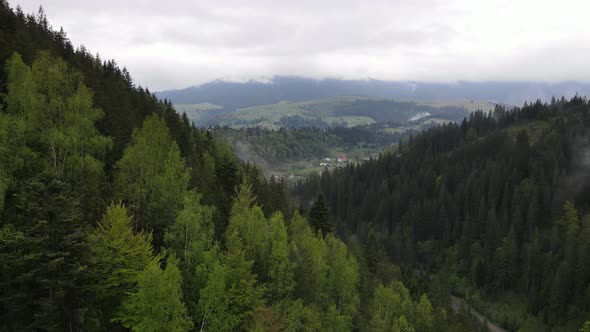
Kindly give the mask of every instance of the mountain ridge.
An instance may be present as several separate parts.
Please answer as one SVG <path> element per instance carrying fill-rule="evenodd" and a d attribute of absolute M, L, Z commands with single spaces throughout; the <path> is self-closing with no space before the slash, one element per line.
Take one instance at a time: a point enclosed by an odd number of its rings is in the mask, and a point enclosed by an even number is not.
<path fill-rule="evenodd" d="M 218 80 L 182 89 L 165 90 L 154 93 L 161 99 L 167 99 L 176 104 L 194 104 L 208 102 L 219 105 L 229 111 L 241 108 L 271 104 L 283 101 L 295 102 L 330 97 L 351 95 L 402 100 L 427 101 L 473 100 L 493 102 L 514 105 L 521 105 L 526 101 L 535 101 L 539 99 L 548 101 L 553 97 L 563 97 L 570 98 L 576 95 L 590 95 L 590 83 L 575 81 L 546 82 L 526 81 L 461 81 L 446 83 L 408 81 L 362 80 L 348 80 L 328 78 L 324 79 L 315 79 L 296 76 L 275 76 L 268 81 L 257 81 L 237 82 Z"/>

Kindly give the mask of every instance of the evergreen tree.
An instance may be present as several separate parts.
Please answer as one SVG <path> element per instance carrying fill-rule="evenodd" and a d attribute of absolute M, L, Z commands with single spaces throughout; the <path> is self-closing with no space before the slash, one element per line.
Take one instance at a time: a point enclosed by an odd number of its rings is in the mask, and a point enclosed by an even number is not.
<path fill-rule="evenodd" d="M 6 97 L 7 113 L 1 115 L 0 128 L 15 130 L 14 133 L 0 134 L 0 152 L 12 154 L 7 160 L 0 161 L 6 168 L 1 171 L 0 196 L 4 196 L 5 190 L 12 190 L 11 210 L 5 220 L 14 227 L 11 236 L 20 234 L 24 236 L 21 248 L 26 259 L 16 262 L 7 279 L 17 280 L 30 290 L 23 296 L 15 297 L 22 290 L 6 288 L 4 299 L 13 299 L 14 303 L 5 305 L 10 313 L 13 307 L 26 306 L 20 308 L 23 312 L 15 316 L 21 318 L 18 328 L 56 329 L 81 328 L 91 320 L 88 308 L 91 289 L 88 285 L 88 247 L 84 229 L 103 206 L 101 201 L 103 174 L 103 165 L 100 160 L 110 145 L 110 139 L 99 134 L 95 126 L 102 113 L 94 107 L 90 91 L 84 86 L 80 74 L 70 70 L 62 60 L 53 58 L 46 52 L 38 52 L 31 70 L 18 54 L 14 54 L 8 63 L 8 89 Z"/>
<path fill-rule="evenodd" d="M 126 293 L 136 288 L 139 274 L 144 271 L 153 258 L 151 243 L 151 235 L 147 236 L 141 233 L 135 235 L 132 229 L 132 218 L 128 215 L 126 207 L 120 204 L 109 206 L 103 218 L 99 223 L 97 229 L 89 235 L 89 243 L 92 254 L 90 261 L 90 266 L 95 278 L 94 282 L 98 292 L 97 301 L 105 316 L 104 325 L 108 326 L 114 312 L 126 298 Z"/>
<path fill-rule="evenodd" d="M 331 215 L 330 210 L 324 197 L 321 193 L 312 206 L 309 212 L 309 221 L 312 226 L 316 232 L 321 231 L 325 235 L 332 232 L 334 228 L 331 219 Z"/>
<path fill-rule="evenodd" d="M 125 301 L 116 319 L 126 327 L 134 331 L 188 331 L 193 327 L 193 323 L 187 314 L 187 310 L 182 301 L 181 285 L 182 281 L 181 274 L 177 266 L 178 261 L 172 254 L 166 261 L 166 266 L 164 270 L 160 269 L 159 256 L 150 262 L 144 271 L 139 274 L 137 291 L 130 294 L 129 298 Z"/>
<path fill-rule="evenodd" d="M 198 319 L 200 328 L 215 331 L 233 331 L 243 326 L 247 320 L 251 318 L 255 310 L 263 304 L 262 300 L 264 289 L 256 285 L 256 278 L 252 271 L 252 261 L 246 259 L 242 243 L 236 231 L 227 237 L 227 252 L 220 262 L 216 263 L 208 277 L 206 285 L 200 292 L 199 307 L 202 315 Z"/>

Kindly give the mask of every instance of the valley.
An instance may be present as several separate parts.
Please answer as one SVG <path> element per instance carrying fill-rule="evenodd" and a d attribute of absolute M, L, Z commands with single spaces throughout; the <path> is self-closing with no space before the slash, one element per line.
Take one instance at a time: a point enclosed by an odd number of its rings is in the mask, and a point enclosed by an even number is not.
<path fill-rule="evenodd" d="M 433 126 L 459 121 L 474 111 L 479 110 L 490 112 L 495 109 L 496 104 L 485 102 L 402 102 L 390 100 L 349 96 L 343 96 L 300 102 L 289 102 L 244 108 L 214 117 L 213 113 L 221 108 L 209 103 L 193 105 L 174 105 L 180 112 L 184 112 L 191 121 L 198 125 L 210 125 L 213 136 L 227 142 L 233 147 L 234 153 L 244 161 L 252 161 L 263 167 L 266 176 L 275 175 L 293 182 L 302 179 L 311 174 L 321 173 L 326 167 L 330 170 L 345 165 L 324 163 L 324 159 L 329 158 L 336 160 L 340 157 L 348 158 L 353 165 L 375 157 L 386 151 L 394 151 L 399 141 Z"/>

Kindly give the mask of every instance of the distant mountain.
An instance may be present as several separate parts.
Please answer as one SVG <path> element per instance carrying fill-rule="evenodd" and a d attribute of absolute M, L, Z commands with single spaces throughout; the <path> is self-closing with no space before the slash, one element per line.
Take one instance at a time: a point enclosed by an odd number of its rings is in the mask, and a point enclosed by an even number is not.
<path fill-rule="evenodd" d="M 538 99 L 549 100 L 552 96 L 569 98 L 575 95 L 590 95 L 590 84 L 572 81 L 553 83 L 529 82 L 503 82 L 499 81 L 481 82 L 460 81 L 455 83 L 397 82 L 393 81 L 365 80 L 313 79 L 298 77 L 277 76 L 268 82 L 251 81 L 242 83 L 218 80 L 198 86 L 177 90 L 168 90 L 155 93 L 158 97 L 168 99 L 177 104 L 189 104 L 210 103 L 221 106 L 225 112 L 240 108 L 272 104 L 281 101 L 289 101 L 296 102 L 329 97 L 350 95 L 401 100 L 428 101 L 455 101 L 470 100 L 487 101 L 515 105 L 520 105 L 526 101 L 533 101 Z"/>

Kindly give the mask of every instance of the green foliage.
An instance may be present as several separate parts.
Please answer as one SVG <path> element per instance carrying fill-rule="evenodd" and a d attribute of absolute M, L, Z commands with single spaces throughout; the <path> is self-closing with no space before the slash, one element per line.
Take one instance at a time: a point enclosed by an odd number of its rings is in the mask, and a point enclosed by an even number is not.
<path fill-rule="evenodd" d="M 319 311 L 312 307 L 306 306 L 301 298 L 289 303 L 289 304 L 284 322 L 285 331 L 295 332 L 296 331 L 317 331 L 322 329 L 322 324 Z"/>
<path fill-rule="evenodd" d="M 243 243 L 246 258 L 254 263 L 254 272 L 264 280 L 268 280 L 270 255 L 271 251 L 270 233 L 268 230 L 267 221 L 260 207 L 252 205 L 256 198 L 253 195 L 250 184 L 242 183 L 239 190 L 231 210 L 226 236 L 233 236 L 235 232 L 240 238 Z"/>
<path fill-rule="evenodd" d="M 27 296 L 27 293 L 31 291 L 22 284 L 32 279 L 25 275 L 34 271 L 27 271 L 40 253 L 29 254 L 34 252 L 29 246 L 37 244 L 35 242 L 31 243 L 29 238 L 21 231 L 16 229 L 15 225 L 5 224 L 0 229 L 0 267 L 3 277 L 0 281 L 0 286 L 2 290 L 0 299 L 3 311 L 0 315 L 2 319 L 4 329 L 11 330 L 23 329 L 31 323 L 23 320 L 31 318 L 26 315 L 24 310 L 32 310 L 22 298 Z"/>
<path fill-rule="evenodd" d="M 266 171 L 278 169 L 289 163 L 303 162 L 307 164 L 312 163 L 316 165 L 324 158 L 340 154 L 344 154 L 351 158 L 360 158 L 381 152 L 386 148 L 415 131 L 411 128 L 405 129 L 399 125 L 391 124 L 392 127 L 398 128 L 399 132 L 388 132 L 382 128 L 386 125 L 365 126 L 325 128 L 308 126 L 295 128 L 288 126 L 275 130 L 258 127 L 250 127 L 237 129 L 226 127 L 216 127 L 212 129 L 213 136 L 222 140 L 226 140 L 234 149 L 240 158 L 252 161 L 264 166 Z"/>
<path fill-rule="evenodd" d="M 430 331 L 434 331 L 434 313 L 433 308 L 425 293 L 420 298 L 419 302 L 415 306 L 415 319 L 414 317 L 415 325 L 417 330 L 426 332 Z"/>
<path fill-rule="evenodd" d="M 4 113 L 0 113 L 0 212 L 3 210 L 6 193 L 13 180 L 13 172 L 23 165 L 24 161 L 21 154 L 22 143 L 16 136 L 20 122 L 18 118 Z"/>
<path fill-rule="evenodd" d="M 179 265 L 183 278 L 183 292 L 185 296 L 185 302 L 191 316 L 195 318 L 198 314 L 197 303 L 199 299 L 199 290 L 204 287 L 213 264 L 218 261 L 218 248 L 214 240 L 213 208 L 201 204 L 201 196 L 194 191 L 188 191 L 185 195 L 182 208 L 177 217 L 174 224 L 167 228 L 164 238 L 166 247 L 181 259 Z"/>
<path fill-rule="evenodd" d="M 116 320 L 121 322 L 124 326 L 134 331 L 188 331 L 193 327 L 193 323 L 188 316 L 186 308 L 182 301 L 181 285 L 182 281 L 181 274 L 177 266 L 178 260 L 172 255 L 167 258 L 165 270 L 160 269 L 159 257 L 152 260 L 138 276 L 138 288 L 136 292 L 131 293 L 129 297 L 124 303 Z"/>
<path fill-rule="evenodd" d="M 302 299 L 308 304 L 321 308 L 328 315 L 324 318 L 328 322 L 326 327 L 338 327 L 345 330 L 351 330 L 359 309 L 359 266 L 355 258 L 350 254 L 346 245 L 331 234 L 325 237 L 313 233 L 308 223 L 296 212 L 290 222 L 289 229 L 291 240 L 290 256 L 294 263 L 295 289 L 294 294 Z"/>
<path fill-rule="evenodd" d="M 123 204 L 109 206 L 103 218 L 99 223 L 97 228 L 89 236 L 89 242 L 92 253 L 90 263 L 93 271 L 98 292 L 97 299 L 107 318 L 107 324 L 113 313 L 119 307 L 129 291 L 135 289 L 139 276 L 153 259 L 151 243 L 151 235 L 147 236 L 141 233 L 135 235 L 132 229 L 132 220 Z"/>
<path fill-rule="evenodd" d="M 96 156 L 103 157 L 111 143 L 110 139 L 99 134 L 94 124 L 103 116 L 103 112 L 92 106 L 92 94 L 82 81 L 82 76 L 78 73 L 69 71 L 66 64 L 60 59 L 55 59 L 45 52 L 40 52 L 32 65 L 32 72 L 34 81 L 38 94 L 41 98 L 37 116 L 33 115 L 31 121 L 32 129 L 40 133 L 41 143 L 45 145 L 50 157 L 49 162 L 56 173 L 61 176 L 69 169 L 100 171 L 101 167 L 98 161 L 86 156 Z"/>
<path fill-rule="evenodd" d="M 126 148 L 123 157 L 117 164 L 118 171 L 115 180 L 116 197 L 127 203 L 135 218 L 137 229 L 145 230 L 154 229 L 154 242 L 157 248 L 162 245 L 164 229 L 173 223 L 182 204 L 184 195 L 187 189 L 189 178 L 189 172 L 181 156 L 177 145 L 171 138 L 165 123 L 158 115 L 151 115 L 145 121 L 142 128 L 134 131 L 131 144 Z"/>
<path fill-rule="evenodd" d="M 557 221 L 558 224 L 563 227 L 564 233 L 568 233 L 576 231 L 579 227 L 579 219 L 577 210 L 575 208 L 573 203 L 569 201 L 564 203 L 563 210 L 563 215 Z"/>
<path fill-rule="evenodd" d="M 88 224 L 81 217 L 77 192 L 71 185 L 56 178 L 54 174 L 43 173 L 20 184 L 16 204 L 18 217 L 11 220 L 15 230 L 25 236 L 18 246 L 21 255 L 9 260 L 10 268 L 4 271 L 7 283 L 2 287 L 4 294 L 2 303 L 9 317 L 14 329 L 61 329 L 68 325 L 81 326 L 87 323 L 87 319 L 92 319 L 86 315 L 91 300 L 90 274 L 88 268 L 89 250 L 84 229 Z M 8 286 L 13 282 L 17 282 L 15 286 Z"/>
<path fill-rule="evenodd" d="M 386 287 L 381 284 L 378 285 L 374 292 L 370 305 L 371 311 L 368 330 L 377 331 L 436 331 L 434 323 L 436 319 L 432 305 L 424 293 L 417 302 L 413 302 L 408 290 L 404 285 L 397 281 Z M 439 323 L 446 324 L 446 318 L 443 316 Z M 446 325 L 440 325 L 437 330 L 443 330 Z"/>
<path fill-rule="evenodd" d="M 590 105 L 583 97 L 546 104 L 539 102 L 508 110 L 500 106 L 492 113 L 474 112 L 460 124 L 448 124 L 433 128 L 406 140 L 397 153 L 385 153 L 376 160 L 323 173 L 321 177 L 311 178 L 293 189 L 293 193 L 304 205 L 322 193 L 338 225 L 339 234 L 354 233 L 363 243 L 377 242 L 385 248 L 387 255 L 406 272 L 405 281 L 412 292 L 423 293 L 430 281 L 429 276 L 443 270 L 450 275 L 450 291 L 476 290 L 481 302 L 494 302 L 502 299 L 503 294 L 513 293 L 525 302 L 517 305 L 511 302 L 502 310 L 490 309 L 497 306 L 482 306 L 482 313 L 494 318 L 507 329 L 516 330 L 529 316 L 538 317 L 547 328 L 568 328 L 568 322 L 579 321 L 590 311 L 588 294 L 590 270 L 586 268 L 588 261 L 587 229 L 582 217 L 588 212 L 589 190 L 585 180 L 581 151 L 585 151 Z M 437 307 L 444 304 L 440 289 L 433 299 Z M 366 261 L 369 270 L 375 270 L 375 254 Z M 362 287 L 370 288 L 371 273 Z M 371 230 L 380 236 L 371 240 Z M 412 323 L 412 315 L 404 315 Z"/>
<path fill-rule="evenodd" d="M 270 298 L 274 300 L 285 298 L 290 295 L 294 287 L 293 264 L 289 259 L 289 245 L 286 225 L 285 227 L 283 216 L 279 213 L 277 213 L 268 220 L 269 235 L 271 244 L 269 259 L 269 283 L 267 290 Z"/>
<path fill-rule="evenodd" d="M 433 308 L 426 295 L 415 301 L 427 288 L 425 281 L 444 259 L 436 255 L 450 243 L 457 243 L 450 260 L 452 273 L 487 276 L 496 263 L 512 268 L 523 261 L 526 271 L 520 279 L 520 264 L 503 282 L 508 288 L 522 287 L 533 297 L 531 307 L 542 309 L 550 317 L 589 311 L 587 286 L 590 219 L 551 224 L 553 235 L 546 230 L 546 206 L 557 212 L 565 195 L 551 191 L 560 175 L 566 171 L 571 153 L 566 147 L 564 123 L 555 120 L 548 135 L 521 134 L 488 144 L 508 150 L 492 162 L 472 155 L 492 155 L 475 148 L 496 125 L 478 112 L 463 126 L 446 125 L 430 139 L 412 138 L 383 166 L 380 160 L 326 174 L 300 198 L 309 203 L 321 189 L 327 196 L 313 207 L 309 222 L 290 210 L 285 183 L 278 179 L 265 180 L 256 165 L 240 163 L 228 145 L 216 141 L 216 133 L 193 127 L 186 116 L 179 116 L 168 101 L 158 101 L 149 90 L 135 86 L 126 70 L 92 55 L 83 47 L 75 51 L 63 32 L 52 30 L 42 10 L 35 16 L 12 11 L 4 0 L 0 0 L 0 61 L 7 61 L 0 81 L 0 330 L 80 331 L 121 330 L 149 331 L 226 330 L 348 331 L 369 328 L 406 331 L 439 329 L 450 331 L 469 330 L 468 316 L 446 314 L 443 296 L 448 288 L 440 287 Z M 337 144 L 370 150 L 399 135 L 369 126 L 356 128 L 306 129 L 258 132 L 267 155 L 280 159 L 308 155 Z M 332 233 L 331 209 L 343 235 L 350 230 L 363 240 L 368 233 L 378 234 L 367 246 L 357 243 L 353 251 Z M 361 120 L 348 109 L 329 102 L 321 107 L 335 107 L 330 120 Z M 351 101 L 373 113 L 392 102 Z M 404 256 L 418 265 L 398 267 L 389 262 L 388 254 Z M 285 124 L 314 124 L 304 117 L 290 116 L 278 120 Z M 561 261 L 554 277 L 548 277 L 541 269 Z M 498 228 L 484 228 L 486 215 L 496 216 Z M 466 155 L 468 162 L 460 166 L 443 162 Z M 237 137 L 258 135 L 256 129 L 234 132 Z M 541 295 L 554 301 L 553 307 L 544 308 Z M 467 175 L 467 169 L 481 169 L 484 164 L 489 170 Z M 459 142 L 464 150 L 446 154 Z M 381 239 L 392 239 L 392 245 L 382 246 Z M 581 213 L 587 208 L 573 197 Z M 435 218 L 437 211 L 445 211 L 446 218 Z M 490 261 L 481 258 L 506 252 Z M 574 117 L 566 123 L 585 123 Z M 447 234 L 442 242 L 433 234 Z M 568 212 L 562 220 L 573 220 Z M 505 189 L 494 184 L 507 182 Z M 473 277 L 485 285 L 485 278 Z"/>
<path fill-rule="evenodd" d="M 192 270 L 201 262 L 203 254 L 212 248 L 214 239 L 213 208 L 201 204 L 201 198 L 199 194 L 194 191 L 187 191 L 184 198 L 182 210 L 179 212 L 174 224 L 168 227 L 164 238 L 167 248 L 174 251 L 181 261 L 181 266 L 188 270 Z"/>
<path fill-rule="evenodd" d="M 243 242 L 246 258 L 254 262 L 253 267 L 254 272 L 262 283 L 268 283 L 267 287 L 268 297 L 273 300 L 277 300 L 286 297 L 291 291 L 293 287 L 293 268 L 289 258 L 289 247 L 287 233 L 283 217 L 280 212 L 267 219 L 264 215 L 261 208 L 253 204 L 255 200 L 251 186 L 244 182 L 240 187 L 231 211 L 227 234 L 232 235 L 235 231 Z"/>
<path fill-rule="evenodd" d="M 47 52 L 38 52 L 31 69 L 23 62 L 21 56 L 15 53 L 7 63 L 8 77 L 8 92 L 6 96 L 7 113 L 16 117 L 15 134 L 23 145 L 30 144 L 38 144 L 35 148 L 40 148 L 46 158 L 47 165 L 60 179 L 69 170 L 90 170 L 94 172 L 101 172 L 101 165 L 94 157 L 103 158 L 111 143 L 110 139 L 99 134 L 94 124 L 103 117 L 103 112 L 93 106 L 92 94 L 82 81 L 82 76 L 77 72 L 71 71 L 63 60 L 54 58 Z"/>
<path fill-rule="evenodd" d="M 4 0 L 0 0 L 0 62 L 5 63 L 0 74 L 0 330 L 121 330 L 120 322 L 111 320 L 123 301 L 127 304 L 126 325 L 144 324 L 137 312 L 150 310 L 136 301 L 139 297 L 159 297 L 158 289 L 147 289 L 144 285 L 157 282 L 166 284 L 161 291 L 172 296 L 182 292 L 191 315 L 200 319 L 199 296 L 216 264 L 236 267 L 237 258 L 230 265 L 226 260 L 227 255 L 214 240 L 212 225 L 215 221 L 217 239 L 223 239 L 236 184 L 244 177 L 253 183 L 258 205 L 264 204 L 267 215 L 273 215 L 276 206 L 287 212 L 285 186 L 275 184 L 271 187 L 255 168 L 239 163 L 228 146 L 216 141 L 206 130 L 193 127 L 186 118 L 178 115 L 169 102 L 157 100 L 149 90 L 134 85 L 127 71 L 111 60 L 104 61 L 88 52 L 83 46 L 75 50 L 62 31 L 53 31 L 42 10 L 36 15 L 26 15 L 19 10 L 13 11 Z M 273 226 L 268 238 L 273 239 L 267 265 L 277 281 L 272 296 L 283 297 L 290 292 L 289 271 L 291 266 L 286 258 L 284 225 L 277 218 L 267 222 Z M 158 251 L 163 251 L 164 243 L 179 259 L 180 279 L 170 260 L 166 271 L 152 266 L 147 270 L 151 256 L 150 232 Z M 177 312 L 168 323 L 184 330 L 188 328 L 178 302 L 172 298 L 163 299 L 172 306 L 159 307 L 158 298 L 149 303 L 159 314 L 169 309 Z M 111 200 L 124 202 L 133 216 L 134 226 L 123 204 L 107 206 Z"/>
<path fill-rule="evenodd" d="M 312 226 L 316 232 L 321 231 L 325 235 L 332 232 L 335 226 L 332 223 L 330 210 L 324 197 L 321 193 L 312 206 L 309 212 L 309 221 Z"/>
<path fill-rule="evenodd" d="M 101 159 L 110 145 L 110 139 L 100 135 L 94 125 L 103 114 L 94 107 L 91 94 L 84 85 L 80 73 L 71 70 L 61 59 L 52 58 L 47 52 L 38 52 L 31 70 L 18 54 L 14 54 L 7 63 L 8 78 L 6 98 L 6 112 L 0 113 L 0 157 L 8 156 L 0 160 L 0 198 L 4 204 L 7 198 L 6 191 L 11 192 L 10 211 L 6 211 L 5 223 L 24 237 L 20 246 L 25 259 L 13 260 L 6 276 L 36 291 L 27 292 L 15 287 L 6 288 L 6 310 L 10 316 L 13 309 L 18 311 L 13 328 L 59 329 L 66 326 L 81 326 L 90 323 L 88 287 L 83 286 L 88 280 L 88 250 L 84 230 L 90 220 L 81 217 L 83 211 L 86 218 L 97 216 L 102 207 L 103 165 Z"/>
<path fill-rule="evenodd" d="M 256 285 L 256 278 L 252 271 L 252 261 L 247 259 L 240 239 L 235 231 L 227 237 L 227 252 L 220 262 L 215 264 L 205 286 L 200 292 L 199 306 L 202 316 L 198 318 L 200 328 L 215 331 L 232 331 L 240 328 L 246 320 L 251 318 L 255 310 L 263 304 L 263 295 L 264 289 Z"/>
<path fill-rule="evenodd" d="M 328 271 L 329 267 L 324 259 L 327 251 L 326 245 L 322 238 L 315 236 L 306 220 L 297 213 L 291 219 L 289 227 L 290 237 L 291 235 L 290 254 L 295 265 L 294 274 L 296 283 L 295 292 L 296 296 L 302 298 L 306 303 L 320 305 L 325 304 L 327 295 L 325 292 L 328 286 Z"/>
<path fill-rule="evenodd" d="M 396 318 L 394 321 L 392 329 L 393 331 L 406 332 L 412 332 L 416 331 L 410 324 L 405 317 L 406 316 L 401 316 Z"/>
<path fill-rule="evenodd" d="M 346 245 L 332 235 L 328 235 L 325 239 L 327 246 L 327 251 L 325 259 L 329 268 L 328 283 L 332 298 L 335 304 L 335 309 L 337 313 L 346 317 L 350 317 L 355 318 L 358 311 L 359 301 L 359 267 L 356 260 L 350 253 Z"/>
<path fill-rule="evenodd" d="M 396 318 L 411 313 L 411 299 L 407 290 L 403 285 L 397 285 L 397 291 L 392 287 L 386 287 L 381 284 L 374 290 L 373 298 L 370 306 L 371 317 L 369 323 L 369 329 L 376 331 L 387 331 L 392 330 L 396 323 Z"/>
<path fill-rule="evenodd" d="M 111 140 L 98 132 L 94 124 L 103 117 L 103 112 L 93 106 L 92 94 L 84 84 L 81 76 L 78 72 L 70 70 L 63 60 L 54 58 L 46 52 L 38 52 L 31 69 L 23 62 L 21 56 L 15 53 L 7 63 L 8 79 L 8 91 L 5 99 L 7 114 L 0 114 L 0 156 L 7 156 L 0 161 L 3 170 L 0 175 L 0 197 L 4 202 L 4 195 L 13 173 L 23 167 L 35 165 L 34 160 L 40 157 L 39 161 L 44 162 L 43 168 L 54 173 L 58 178 L 77 183 L 86 182 L 84 189 L 80 189 L 81 200 L 87 204 L 93 204 L 101 191 L 100 184 L 103 174 L 101 161 L 111 145 Z M 91 212 L 95 213 L 103 207 L 95 203 Z M 24 164 L 28 158 L 28 165 Z"/>

